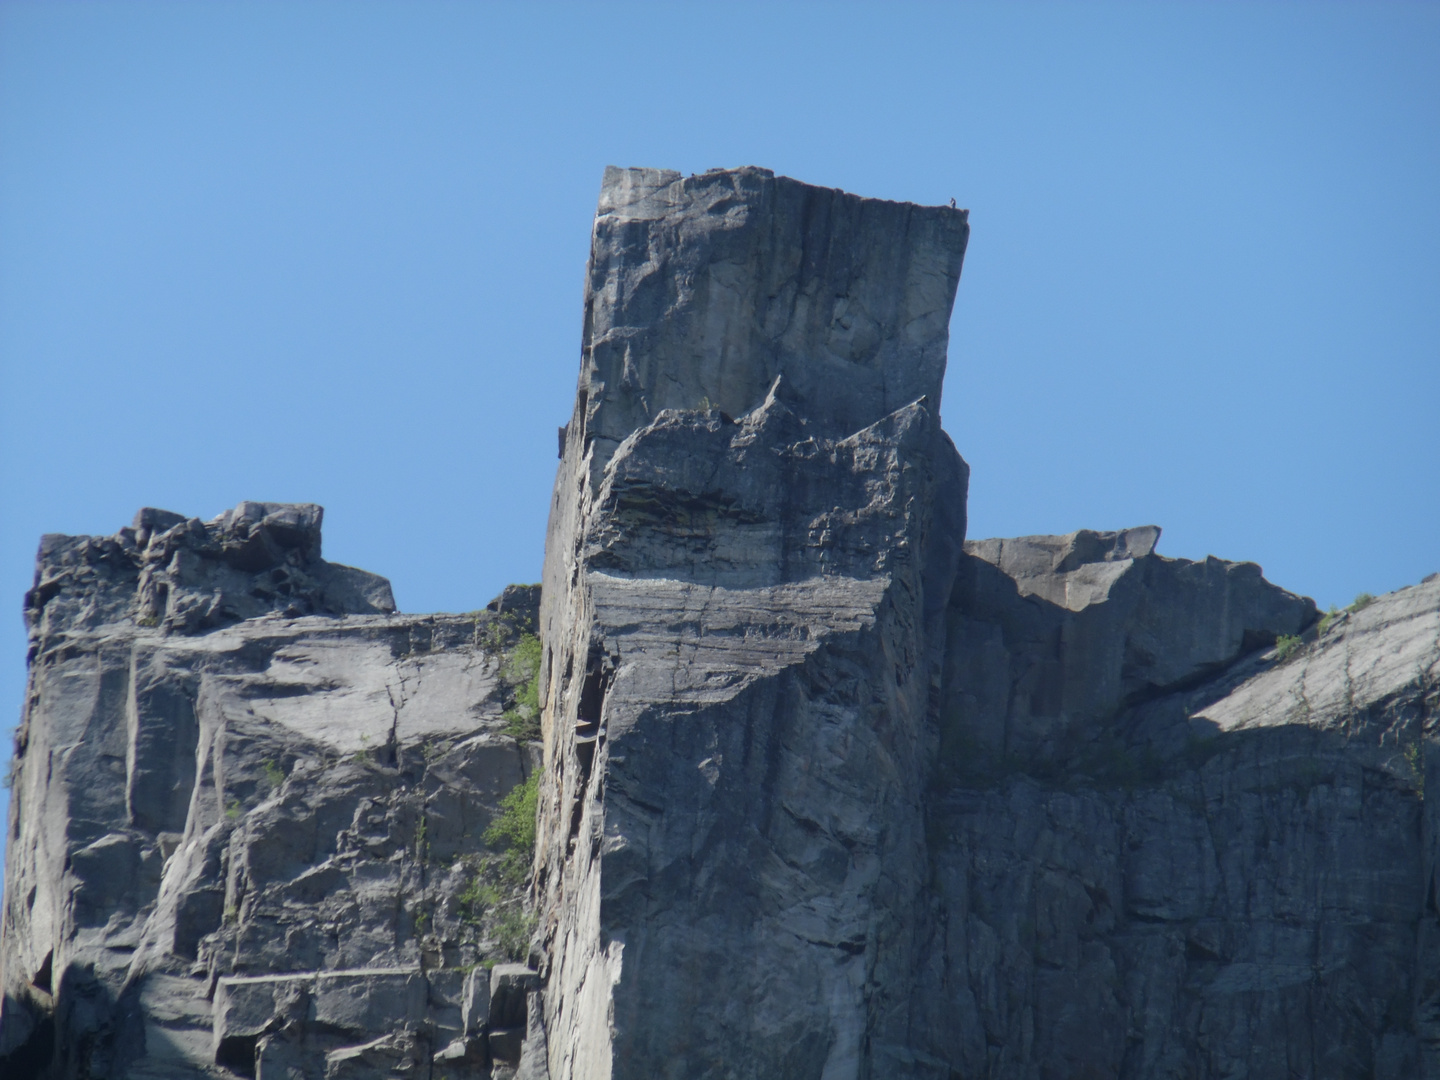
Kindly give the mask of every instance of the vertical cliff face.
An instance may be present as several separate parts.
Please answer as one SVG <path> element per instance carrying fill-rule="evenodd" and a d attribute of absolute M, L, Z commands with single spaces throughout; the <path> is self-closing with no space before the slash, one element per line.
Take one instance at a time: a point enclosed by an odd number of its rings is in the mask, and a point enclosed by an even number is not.
<path fill-rule="evenodd" d="M 1440 579 L 1406 589 L 1316 626 L 1310 605 L 1266 584 L 1253 564 L 1164 559 L 1137 546 L 1134 531 L 968 544 L 950 609 L 940 755 L 928 804 L 936 927 L 917 979 L 912 1075 L 1187 1077 L 1272 1076 L 1440 1077 L 1435 1051 L 1434 738 L 1440 711 Z M 1263 643 L 1264 628 L 1296 637 L 1280 651 Z"/>
<path fill-rule="evenodd" d="M 543 609 L 546 772 L 541 791 L 539 871 L 549 1068 L 553 1077 L 854 1075 L 874 1031 L 903 1022 L 926 864 L 922 803 L 943 616 L 963 538 L 967 468 L 938 424 L 949 316 L 968 234 L 965 211 L 870 201 L 744 168 L 689 177 L 647 170 L 607 171 L 594 232 L 577 408 L 566 431 L 547 545 Z"/>

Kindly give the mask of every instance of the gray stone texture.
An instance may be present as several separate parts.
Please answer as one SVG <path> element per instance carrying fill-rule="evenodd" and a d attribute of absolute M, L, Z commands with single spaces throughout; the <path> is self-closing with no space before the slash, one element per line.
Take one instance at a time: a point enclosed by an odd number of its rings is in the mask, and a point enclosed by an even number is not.
<path fill-rule="evenodd" d="M 969 229 L 964 211 L 867 200 L 746 169 L 697 175 L 608 169 L 593 234 L 579 387 L 552 503 L 543 596 L 545 758 L 537 861 L 550 1076 L 783 1076 L 859 1068 L 872 1016 L 898 1021 L 905 1007 L 894 995 L 918 960 L 908 940 L 924 859 L 924 724 L 948 596 L 963 537 L 967 469 L 937 421 L 949 317 Z"/>
<path fill-rule="evenodd" d="M 432 1055 L 456 1039 L 482 1040 L 488 1023 L 488 980 L 476 989 L 477 965 L 510 959 L 496 936 L 496 916 L 521 909 L 521 892 L 503 877 L 483 835 L 503 799 L 531 770 L 538 755 L 510 734 L 506 713 L 517 693 L 514 646 L 535 627 L 539 589 L 511 587 L 485 611 L 462 615 L 396 615 L 387 581 L 320 560 L 319 507 L 244 503 L 209 524 L 150 509 L 114 537 L 45 537 L 27 607 L 31 656 L 27 706 L 16 740 L 1 958 L 0 1074 L 9 1077 L 415 1077 L 481 1075 L 483 1054 L 437 1072 Z"/>
<path fill-rule="evenodd" d="M 857 198 L 837 190 L 813 187 L 760 169 L 717 170 L 688 178 L 667 170 L 610 168 L 605 171 L 594 228 L 584 307 L 582 396 L 571 428 L 585 446 L 594 481 L 619 444 L 666 409 L 692 410 L 705 404 L 735 417 L 756 407 L 779 375 L 810 405 L 807 415 L 818 434 L 844 437 L 927 395 L 937 411 L 948 340 L 948 323 L 968 233 L 966 212 Z"/>

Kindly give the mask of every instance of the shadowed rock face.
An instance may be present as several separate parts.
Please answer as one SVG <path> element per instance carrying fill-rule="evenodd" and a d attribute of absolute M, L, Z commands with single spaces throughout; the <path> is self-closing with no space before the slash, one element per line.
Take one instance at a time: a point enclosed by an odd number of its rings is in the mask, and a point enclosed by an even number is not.
<path fill-rule="evenodd" d="M 159 627 L 167 633 L 194 633 L 272 612 L 288 615 L 394 612 L 395 606 L 388 580 L 366 572 L 320 559 L 322 508 L 314 505 L 246 502 L 208 522 L 153 508 L 139 510 L 132 525 L 109 538 L 48 535 L 41 540 L 35 584 L 24 600 L 32 641 L 68 628 L 95 627 L 130 618 L 141 627 Z"/>
<path fill-rule="evenodd" d="M 321 560 L 319 507 L 247 503 L 209 523 L 149 509 L 114 537 L 45 537 L 27 606 L 31 676 L 16 745 L 0 956 L 0 1078 L 153 1077 L 791 1080 L 1321 1077 L 1440 1078 L 1439 790 L 1440 576 L 1329 619 L 1247 563 L 1162 557 L 1157 527 L 966 542 L 967 468 L 938 421 L 947 327 L 968 231 L 964 211 L 867 200 L 745 168 L 701 174 L 607 170 L 593 237 L 580 381 L 554 490 L 543 587 L 511 587 L 483 613 L 400 616 L 384 579 Z M 539 780 L 536 846 L 500 851 L 491 824 L 524 833 L 521 796 Z"/>
<path fill-rule="evenodd" d="M 1068 617 L 983 563 L 956 593 L 938 779 L 928 807 L 936 914 L 915 996 L 914 1075 L 1183 1077 L 1264 1076 L 1435 1077 L 1437 1062 L 1435 855 L 1435 728 L 1440 706 L 1440 580 L 1401 590 L 1318 631 L 1311 624 L 1298 651 L 1282 662 L 1273 648 L 1240 653 L 1210 678 L 1105 714 L 1066 717 L 1064 692 L 1035 693 L 1057 641 L 1063 668 L 1075 637 L 1066 633 Z M 1142 572 L 1142 558 L 1131 569 L 1152 603 L 1176 604 L 1175 578 Z M 1177 562 L 1174 570 L 1232 581 L 1236 565 Z M 1285 596 L 1250 596 L 1285 618 Z M 1173 623 L 1180 657 L 1191 649 L 1188 629 Z"/>

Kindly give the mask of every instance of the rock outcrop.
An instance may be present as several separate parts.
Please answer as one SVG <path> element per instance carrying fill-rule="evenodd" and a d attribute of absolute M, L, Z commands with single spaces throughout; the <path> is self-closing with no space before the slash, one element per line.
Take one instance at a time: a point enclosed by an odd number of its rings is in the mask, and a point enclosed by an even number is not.
<path fill-rule="evenodd" d="M 949 315 L 969 231 L 965 212 L 866 200 L 747 169 L 692 177 L 646 170 L 607 171 L 590 259 L 580 385 L 551 509 L 542 603 L 545 770 L 540 797 L 538 873 L 548 1066 L 552 1077 L 842 1075 L 859 1067 L 875 1017 L 902 1023 L 915 956 L 909 931 L 923 902 L 926 723 L 942 652 L 944 614 L 963 540 L 967 468 L 938 423 Z"/>
<path fill-rule="evenodd" d="M 561 439 L 542 587 L 511 587 L 485 613 L 400 616 L 385 580 L 320 559 L 319 508 L 248 503 L 208 524 L 149 509 L 113 538 L 46 537 L 28 604 L 30 692 L 17 741 L 1 954 L 0 1077 L 448 1078 L 766 1080 L 1345 1077 L 1440 1079 L 1440 815 L 1440 577 L 1321 618 L 1313 603 L 1267 582 L 1255 564 L 1158 555 L 1159 528 L 966 541 L 967 467 L 939 422 L 949 319 L 969 232 L 966 211 L 863 199 L 747 168 L 694 175 L 608 169 L 593 233 L 577 401 Z"/>
<path fill-rule="evenodd" d="M 521 882 L 490 828 L 533 766 L 535 627 L 538 588 L 511 588 L 485 611 L 455 616 L 398 616 L 385 579 L 320 559 L 319 507 L 246 503 L 210 523 L 149 509 L 114 537 L 45 537 L 27 607 L 31 660 L 26 711 L 16 740 L 5 890 L 0 1070 L 6 1077 L 431 1076 L 433 1055 L 446 1052 L 470 1071 L 510 1057 L 524 1029 L 524 1003 L 492 1021 L 489 1003 L 506 1004 L 503 962 L 525 957 L 528 941 Z"/>
<path fill-rule="evenodd" d="M 928 811 L 934 917 L 915 984 L 913 1040 L 896 1053 L 912 1076 L 1440 1077 L 1435 1051 L 1434 809 L 1424 798 L 1440 704 L 1440 580 L 1403 590 L 1318 629 L 1308 606 L 1264 584 L 1253 565 L 1140 558 L 1087 564 L 1108 590 L 1076 597 L 1077 566 L 1010 577 L 993 541 L 974 545 L 952 604 L 939 760 Z M 1111 692 L 1071 691 L 1077 664 Z M 1082 535 L 1021 541 L 1057 555 Z M 1255 643 L 1266 621 L 1270 632 L 1291 635 L 1280 650 Z M 1124 534 L 1101 535 L 1102 547 L 1122 547 Z M 1227 663 L 1212 650 L 1226 640 L 1233 644 Z"/>

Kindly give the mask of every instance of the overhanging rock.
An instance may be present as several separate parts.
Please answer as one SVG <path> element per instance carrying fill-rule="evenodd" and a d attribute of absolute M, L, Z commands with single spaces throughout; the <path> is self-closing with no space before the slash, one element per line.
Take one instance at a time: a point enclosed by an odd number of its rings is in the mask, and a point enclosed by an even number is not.
<path fill-rule="evenodd" d="M 543 605 L 546 768 L 541 796 L 539 863 L 551 1076 L 856 1075 L 876 1030 L 903 1031 L 927 873 L 923 812 L 946 608 L 963 540 L 967 469 L 938 422 L 948 323 L 969 230 L 965 211 L 868 200 L 746 168 L 697 175 L 607 170 L 590 255 L 581 379 L 557 480 L 547 547 Z"/>

